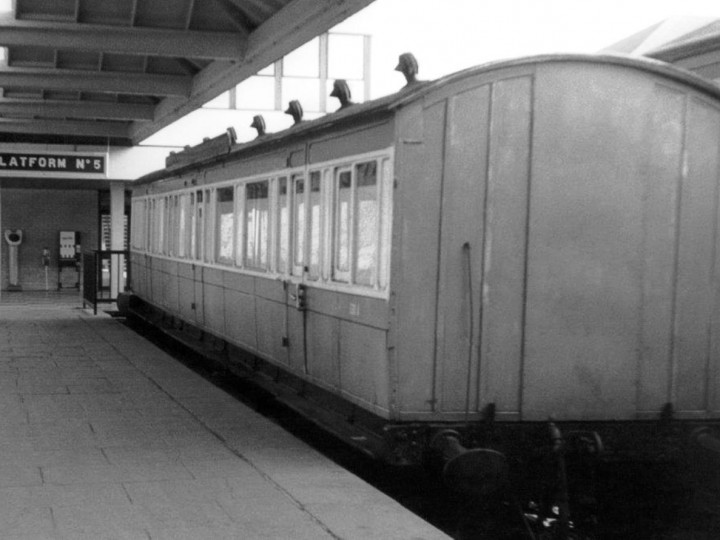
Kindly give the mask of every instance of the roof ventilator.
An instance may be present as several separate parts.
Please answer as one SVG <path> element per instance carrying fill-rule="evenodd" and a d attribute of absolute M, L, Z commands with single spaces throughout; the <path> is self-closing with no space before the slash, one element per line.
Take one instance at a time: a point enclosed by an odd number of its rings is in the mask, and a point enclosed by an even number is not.
<path fill-rule="evenodd" d="M 288 109 L 283 112 L 292 116 L 294 121 L 294 126 L 302 122 L 303 112 L 303 108 L 298 100 L 293 100 L 289 102 Z"/>
<path fill-rule="evenodd" d="M 336 97 L 340 102 L 340 110 L 344 109 L 354 104 L 351 100 L 351 91 L 347 82 L 343 79 L 334 80 L 333 89 L 330 95 L 332 97 Z"/>

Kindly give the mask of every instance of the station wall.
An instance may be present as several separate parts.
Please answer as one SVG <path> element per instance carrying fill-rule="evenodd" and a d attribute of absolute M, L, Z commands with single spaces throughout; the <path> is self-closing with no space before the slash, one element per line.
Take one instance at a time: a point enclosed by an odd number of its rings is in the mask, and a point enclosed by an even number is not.
<path fill-rule="evenodd" d="M 8 229 L 23 229 L 23 240 L 19 248 L 19 283 L 23 291 L 46 290 L 45 271 L 42 259 L 42 251 L 46 246 L 50 252 L 50 265 L 48 269 L 48 282 L 49 290 L 57 290 L 59 276 L 64 289 L 74 287 L 78 279 L 75 268 L 65 266 L 60 274 L 58 268 L 60 231 L 78 231 L 81 235 L 82 250 L 98 249 L 98 231 L 99 215 L 98 190 L 9 189 L 3 188 L 0 193 L 0 227 L 1 243 L 0 288 L 7 291 L 9 283 L 8 254 L 8 245 L 4 238 L 4 232 Z"/>

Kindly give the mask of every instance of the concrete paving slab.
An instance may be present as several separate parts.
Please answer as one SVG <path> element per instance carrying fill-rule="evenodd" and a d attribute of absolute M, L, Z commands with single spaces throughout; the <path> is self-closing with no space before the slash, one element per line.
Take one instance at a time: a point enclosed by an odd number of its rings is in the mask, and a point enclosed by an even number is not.
<path fill-rule="evenodd" d="M 379 539 L 448 538 L 404 508 L 185 367 L 110 317 L 93 317 L 87 310 L 20 303 L 0 308 L 0 536 L 1 540 L 203 539 Z"/>
<path fill-rule="evenodd" d="M 49 539 L 53 537 L 55 531 L 53 514 L 51 507 L 32 507 L 30 508 L 11 509 L 5 508 L 0 509 L 0 522 L 2 525 L 2 539 L 8 539 L 18 538 L 27 539 Z"/>

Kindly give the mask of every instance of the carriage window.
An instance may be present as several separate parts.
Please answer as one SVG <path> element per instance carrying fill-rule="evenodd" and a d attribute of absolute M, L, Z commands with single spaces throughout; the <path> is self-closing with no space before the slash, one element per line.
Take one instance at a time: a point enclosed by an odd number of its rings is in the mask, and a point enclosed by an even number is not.
<path fill-rule="evenodd" d="M 308 196 L 308 208 L 309 212 L 308 216 L 309 242 L 309 277 L 313 279 L 318 279 L 320 275 L 321 232 L 321 173 L 317 171 L 310 172 L 310 190 Z"/>
<path fill-rule="evenodd" d="M 334 234 L 335 240 L 334 263 L 334 278 L 338 281 L 348 281 L 350 268 L 350 245 L 351 223 L 352 191 L 352 174 L 350 170 L 343 170 L 338 173 L 336 182 L 335 205 L 335 223 Z"/>
<path fill-rule="evenodd" d="M 138 211 L 137 216 L 139 223 L 137 223 L 136 246 L 140 249 L 145 250 L 147 247 L 145 243 L 145 229 L 147 225 L 146 221 L 147 215 L 147 209 L 146 211 L 147 203 L 146 199 L 139 202 L 138 207 Z"/>
<path fill-rule="evenodd" d="M 232 264 L 234 247 L 233 239 L 234 227 L 234 191 L 233 187 L 225 187 L 217 189 L 216 196 L 216 217 L 217 221 L 216 226 L 216 251 L 218 258 L 218 262 L 225 264 Z"/>
<path fill-rule="evenodd" d="M 193 250 L 192 255 L 194 259 L 201 260 L 204 252 L 204 231 L 203 192 L 197 190 L 195 200 L 195 211 L 193 227 L 194 237 Z"/>
<path fill-rule="evenodd" d="M 194 258 L 196 250 L 196 227 L 197 229 L 196 210 L 195 193 L 191 193 L 189 196 L 189 206 L 188 210 L 189 224 L 187 232 L 187 254 L 189 258 Z"/>
<path fill-rule="evenodd" d="M 322 287 L 342 284 L 346 288 L 355 287 L 358 294 L 377 294 L 388 288 L 392 205 L 383 201 L 384 196 L 392 194 L 392 156 L 378 153 L 341 162 L 320 163 L 289 173 L 251 178 L 238 178 L 231 186 L 228 179 L 218 186 L 198 186 L 158 195 L 146 194 L 133 200 L 132 249 L 200 263 L 219 264 L 241 271 L 245 269 L 310 280 Z"/>
<path fill-rule="evenodd" d="M 333 220 L 333 277 L 334 281 L 349 282 L 361 285 L 372 286 L 376 285 L 379 253 L 379 213 L 380 205 L 378 189 L 377 161 L 371 161 L 357 164 L 351 169 L 346 168 L 336 170 L 335 181 L 335 194 Z"/>
<path fill-rule="evenodd" d="M 247 266 L 260 269 L 266 269 L 268 264 L 269 214 L 268 181 L 263 181 L 246 184 L 246 204 L 245 209 L 246 231 L 246 243 L 245 250 Z"/>
<path fill-rule="evenodd" d="M 154 253 L 156 250 L 157 225 L 156 210 L 156 199 L 152 198 L 149 202 L 149 210 L 148 215 L 150 224 L 149 231 L 148 243 L 149 251 Z"/>
<path fill-rule="evenodd" d="M 204 208 L 204 235 L 204 249 L 201 255 L 202 260 L 209 261 L 213 261 L 214 236 L 215 228 L 214 224 L 215 218 L 215 209 L 210 202 L 213 200 L 214 191 L 207 189 L 204 193 L 204 199 L 205 203 Z"/>
<path fill-rule="evenodd" d="M 186 255 L 187 216 L 188 194 L 182 194 L 179 196 L 178 231 L 178 246 L 177 255 L 180 257 L 185 257 Z"/>
<path fill-rule="evenodd" d="M 146 213 L 145 207 L 146 205 L 146 200 L 137 200 L 133 202 L 132 215 L 133 216 L 132 223 L 132 247 L 141 250 L 145 248 L 144 241 L 144 233 Z"/>
<path fill-rule="evenodd" d="M 177 196 L 172 196 L 168 198 L 169 207 L 166 233 L 167 237 L 167 254 L 173 256 L 176 254 L 177 234 Z"/>
<path fill-rule="evenodd" d="M 379 203 L 377 185 L 377 163 L 373 161 L 356 165 L 356 183 L 357 187 L 355 208 L 356 222 L 356 237 L 354 249 L 355 277 L 355 282 L 364 285 L 374 285 L 377 264 Z"/>
<path fill-rule="evenodd" d="M 155 200 L 149 198 L 147 208 L 147 218 L 148 224 L 146 242 L 148 252 L 154 252 L 155 226 L 155 218 L 154 214 L 155 210 Z"/>
<path fill-rule="evenodd" d="M 162 254 L 164 251 L 164 247 L 163 242 L 165 230 L 165 206 L 167 203 L 167 199 L 158 199 L 156 207 L 156 219 L 157 223 L 155 244 L 156 246 L 156 252 Z"/>
<path fill-rule="evenodd" d="M 163 205 L 163 223 L 162 246 L 162 253 L 167 255 L 170 254 L 171 234 L 171 220 L 172 204 L 171 197 L 165 197 Z"/>
<path fill-rule="evenodd" d="M 305 195 L 305 182 L 302 175 L 293 175 L 294 214 L 293 241 L 293 257 L 295 266 L 304 266 L 304 258 L 306 226 L 305 220 L 306 216 Z"/>
<path fill-rule="evenodd" d="M 172 210 L 171 208 L 172 216 L 170 228 L 171 240 L 170 249 L 171 255 L 176 256 L 178 252 L 179 236 L 179 195 L 174 195 L 171 199 Z"/>
<path fill-rule="evenodd" d="M 147 235 L 146 238 L 146 245 L 149 252 L 154 252 L 154 239 L 155 235 L 154 228 L 155 224 L 154 211 L 155 203 L 154 199 L 148 199 L 147 206 L 147 221 L 148 225 L 146 231 Z"/>
<path fill-rule="evenodd" d="M 139 214 L 140 210 L 140 201 L 135 200 L 132 204 L 132 213 L 135 218 L 132 222 L 132 237 L 131 248 L 138 248 L 138 241 L 137 236 L 140 224 L 139 222 L 140 220 Z"/>
<path fill-rule="evenodd" d="M 283 177 L 278 179 L 278 231 L 277 244 L 278 248 L 277 255 L 277 271 L 285 274 L 288 270 L 290 239 L 290 205 L 287 178 Z"/>

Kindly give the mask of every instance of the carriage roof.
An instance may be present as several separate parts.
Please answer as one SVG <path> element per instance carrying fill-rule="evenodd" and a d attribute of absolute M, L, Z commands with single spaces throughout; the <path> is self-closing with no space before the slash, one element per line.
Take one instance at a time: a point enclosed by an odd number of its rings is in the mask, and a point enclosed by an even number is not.
<path fill-rule="evenodd" d="M 616 55 L 568 54 L 551 54 L 496 61 L 469 68 L 432 81 L 422 81 L 405 87 L 396 93 L 380 98 L 356 104 L 313 120 L 303 121 L 281 131 L 260 136 L 253 140 L 240 143 L 229 142 L 223 149 L 216 153 L 209 152 L 195 161 L 178 166 L 162 169 L 139 178 L 134 184 L 143 184 L 193 171 L 216 163 L 267 150 L 336 127 L 348 126 L 389 115 L 398 109 L 425 96 L 437 89 L 469 77 L 513 68 L 555 63 L 579 63 L 602 64 L 639 70 L 690 86 L 720 101 L 720 86 L 698 76 L 691 72 L 657 60 Z M 204 145 L 202 143 L 185 151 L 192 151 Z"/>

